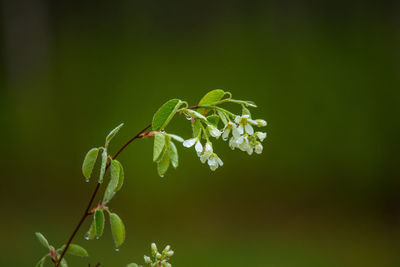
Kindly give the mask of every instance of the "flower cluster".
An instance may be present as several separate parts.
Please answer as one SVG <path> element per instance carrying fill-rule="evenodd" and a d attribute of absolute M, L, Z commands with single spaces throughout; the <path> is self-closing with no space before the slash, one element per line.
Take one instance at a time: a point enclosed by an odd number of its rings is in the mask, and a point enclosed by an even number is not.
<path fill-rule="evenodd" d="M 258 154 L 262 154 L 263 148 L 261 143 L 266 137 L 266 132 L 254 131 L 254 127 L 263 127 L 267 125 L 266 121 L 261 119 L 253 120 L 251 117 L 250 111 L 243 105 L 243 112 L 241 116 L 236 115 L 224 109 L 215 107 L 216 112 L 213 115 L 206 117 L 192 110 L 186 115 L 191 116 L 191 120 L 193 124 L 194 134 L 195 137 L 188 139 L 183 142 L 183 146 L 188 147 L 194 147 L 202 163 L 207 162 L 211 170 L 215 171 L 219 166 L 223 166 L 223 162 L 213 150 L 212 142 L 210 141 L 210 137 L 213 137 L 217 139 L 221 136 L 224 141 L 229 141 L 229 145 L 233 150 L 237 148 L 248 153 L 250 156 L 254 152 Z M 221 120 L 224 124 L 223 129 L 219 130 L 218 127 L 218 122 Z M 201 141 L 202 137 L 207 141 L 203 146 Z"/>
<path fill-rule="evenodd" d="M 169 267 L 173 266 L 167 261 L 174 255 L 174 252 L 168 244 L 161 253 L 159 252 L 155 243 L 152 243 L 151 246 L 153 260 L 151 257 L 145 255 L 144 258 L 145 263 L 149 265 L 149 267 Z"/>

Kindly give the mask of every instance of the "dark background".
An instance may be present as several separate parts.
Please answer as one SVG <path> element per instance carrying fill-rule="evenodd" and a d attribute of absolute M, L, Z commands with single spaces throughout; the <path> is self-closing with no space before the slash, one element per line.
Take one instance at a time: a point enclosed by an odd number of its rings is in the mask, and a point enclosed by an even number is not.
<path fill-rule="evenodd" d="M 122 266 L 133 261 L 141 263 L 143 254 L 148 254 L 150 243 L 171 244 L 176 253 L 171 263 L 176 266 L 400 266 L 399 245 L 400 232 L 399 161 L 400 110 L 399 75 L 399 5 L 377 1 L 154 1 L 53 1 L 3 0 L 1 8 L 2 58 L 0 69 L 1 213 L 0 266 L 33 266 L 45 251 L 33 236 L 35 231 L 43 232 L 55 246 L 61 246 L 77 223 L 95 183 L 85 183 L 81 173 L 81 161 L 89 148 L 102 145 L 105 135 L 122 121 L 126 125 L 112 144 L 112 152 L 148 123 L 159 106 L 170 98 L 182 98 L 194 106 L 207 91 L 217 88 L 231 91 L 235 98 L 253 100 L 259 105 L 253 116 L 269 121 L 263 155 L 249 156 L 243 152 L 232 151 L 221 140 L 215 147 L 226 164 L 214 173 L 200 163 L 193 150 L 180 147 L 181 166 L 160 179 L 152 162 L 152 140 L 141 140 L 129 147 L 120 157 L 126 172 L 126 185 L 113 201 L 110 208 L 119 213 L 127 228 L 127 240 L 118 253 L 114 251 L 109 228 L 100 241 L 86 241 L 83 237 L 90 222 L 86 222 L 74 242 L 84 245 L 92 256 L 88 259 L 68 258 L 71 266 L 84 266 L 99 262 L 104 266 Z M 176 118 L 169 130 L 190 138 L 190 126 L 184 118 Z"/>

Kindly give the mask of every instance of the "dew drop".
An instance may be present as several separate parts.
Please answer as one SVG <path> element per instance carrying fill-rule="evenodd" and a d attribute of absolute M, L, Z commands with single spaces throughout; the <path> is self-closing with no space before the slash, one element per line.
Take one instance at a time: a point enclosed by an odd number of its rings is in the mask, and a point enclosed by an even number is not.
<path fill-rule="evenodd" d="M 84 180 L 87 182 L 89 182 L 89 179 Z"/>
<path fill-rule="evenodd" d="M 97 241 L 100 237 L 96 237 Z"/>
<path fill-rule="evenodd" d="M 164 176 L 164 175 L 160 175 L 162 179 Z"/>
<path fill-rule="evenodd" d="M 191 120 L 193 118 L 189 116 L 185 118 L 188 120 Z"/>
<path fill-rule="evenodd" d="M 84 238 L 87 240 L 89 240 L 89 236 L 86 235 Z"/>
<path fill-rule="evenodd" d="M 118 252 L 119 250 L 119 248 L 115 248 L 115 251 Z"/>

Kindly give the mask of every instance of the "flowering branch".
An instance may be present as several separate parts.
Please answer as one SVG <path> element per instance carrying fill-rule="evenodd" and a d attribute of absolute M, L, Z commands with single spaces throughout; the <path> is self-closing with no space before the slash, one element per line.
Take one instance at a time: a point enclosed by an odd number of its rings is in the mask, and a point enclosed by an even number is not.
<path fill-rule="evenodd" d="M 105 213 L 108 214 L 116 250 L 121 246 L 125 239 L 125 227 L 120 217 L 109 209 L 108 204 L 122 186 L 124 181 L 124 171 L 121 163 L 115 159 L 130 143 L 139 138 L 146 137 L 154 137 L 153 161 L 157 163 L 158 174 L 163 178 L 170 165 L 177 169 L 179 160 L 177 148 L 173 141 L 181 142 L 185 148 L 194 146 L 202 164 L 207 162 L 211 170 L 215 171 L 218 167 L 223 166 L 223 162 L 213 149 L 212 138 L 217 139 L 222 136 L 223 141 L 229 140 L 229 145 L 233 150 L 237 148 L 251 155 L 253 151 L 260 155 L 263 149 L 261 142 L 266 138 L 266 133 L 254 131 L 253 126 L 260 127 L 266 126 L 266 121 L 260 119 L 256 120 L 252 119 L 251 114 L 247 107 L 257 107 L 253 102 L 233 99 L 231 93 L 219 89 L 208 92 L 201 100 L 198 105 L 188 106 L 187 102 L 176 99 L 169 100 L 154 114 L 152 122 L 130 139 L 112 156 L 107 153 L 110 142 L 124 125 L 121 124 L 110 132 L 106 138 L 104 146 L 92 148 L 86 155 L 82 167 L 83 176 L 89 181 L 99 154 L 101 152 L 101 163 L 98 181 L 83 215 L 65 245 L 58 249 L 53 248 L 41 233 L 36 233 L 37 239 L 50 251 L 35 266 L 42 267 L 47 257 L 52 260 L 55 266 L 67 267 L 68 265 L 65 259 L 65 255 L 88 256 L 87 251 L 82 247 L 72 243 L 75 236 L 88 216 L 93 215 L 93 221 L 85 237 L 87 240 L 101 237 L 104 229 Z M 183 114 L 191 121 L 193 136 L 186 140 L 176 134 L 166 133 L 165 128 L 176 114 Z M 152 246 L 153 260 L 145 256 L 145 263 L 152 267 L 170 267 L 171 265 L 168 261 L 174 252 L 168 246 L 159 254 L 156 246 L 153 242 Z M 109 168 L 111 169 L 110 178 L 102 200 L 100 204 L 91 209 L 94 200 Z M 217 105 L 229 102 L 242 105 L 242 114 L 238 115 Z M 222 129 L 218 129 L 220 121 L 224 125 Z M 132 262 L 129 267 L 138 266 Z M 145 132 L 151 127 L 151 131 Z M 202 144 L 204 138 L 206 144 Z"/>

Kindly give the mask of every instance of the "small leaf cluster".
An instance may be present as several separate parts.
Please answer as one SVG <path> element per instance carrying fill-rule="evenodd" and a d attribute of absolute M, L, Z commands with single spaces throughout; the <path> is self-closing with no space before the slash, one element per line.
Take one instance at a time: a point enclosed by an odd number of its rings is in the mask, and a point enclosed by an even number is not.
<path fill-rule="evenodd" d="M 173 255 L 174 255 L 174 252 L 169 245 L 166 246 L 162 252 L 159 252 L 155 243 L 152 243 L 151 246 L 151 257 L 145 255 L 144 258 L 145 264 L 149 267 L 171 267 L 172 265 L 168 262 Z M 127 267 L 142 267 L 142 265 L 138 265 L 135 263 L 131 263 L 126 266 Z"/>
<path fill-rule="evenodd" d="M 114 159 L 107 153 L 110 142 L 114 136 L 118 133 L 123 124 L 121 124 L 111 131 L 106 138 L 105 147 L 93 148 L 86 154 L 82 167 L 82 172 L 87 181 L 90 179 L 97 157 L 99 151 L 102 151 L 102 158 L 98 182 L 101 183 L 104 181 L 105 172 L 109 167 L 111 169 L 108 184 L 105 190 L 103 198 L 100 204 L 95 207 L 91 212 L 93 215 L 93 221 L 85 237 L 87 240 L 96 238 L 100 238 L 103 234 L 105 223 L 105 218 L 104 211 L 108 214 L 115 246 L 117 249 L 121 246 L 125 239 L 125 227 L 123 222 L 117 214 L 110 211 L 108 204 L 119 190 L 122 188 L 124 181 L 124 170 L 122 165 L 119 161 Z"/>
<path fill-rule="evenodd" d="M 217 89 L 209 92 L 201 99 L 197 106 L 189 107 L 186 101 L 174 99 L 168 101 L 160 107 L 153 117 L 153 130 L 147 137 L 154 136 L 153 161 L 157 163 L 158 174 L 163 177 L 171 164 L 175 169 L 179 163 L 178 151 L 176 146 L 173 141 L 181 142 L 185 147 L 190 147 L 194 146 L 200 160 L 203 164 L 207 162 L 211 170 L 215 170 L 224 164 L 218 155 L 214 152 L 212 138 L 219 139 L 220 136 L 225 142 L 229 139 L 229 145 L 233 149 L 237 148 L 248 153 L 250 155 L 254 153 L 260 154 L 263 149 L 261 142 L 265 139 L 266 133 L 253 130 L 253 126 L 258 127 L 263 127 L 267 125 L 266 121 L 261 119 L 252 119 L 251 113 L 248 108 L 251 107 L 256 108 L 254 102 L 249 101 L 232 99 L 232 93 Z M 166 127 L 174 116 L 177 113 L 185 115 L 191 123 L 193 133 L 192 138 L 185 140 L 180 136 L 166 132 Z M 225 103 L 232 103 L 241 105 L 242 109 L 241 115 L 235 113 L 219 106 Z"/>
<path fill-rule="evenodd" d="M 43 256 L 38 262 L 35 266 L 38 267 L 43 267 L 45 262 L 47 258 L 50 258 L 52 262 L 56 263 L 60 260 L 59 259 L 61 252 L 65 249 L 65 245 L 57 249 L 56 249 L 51 245 L 49 243 L 43 234 L 42 234 L 38 232 L 35 234 L 40 243 L 47 249 L 48 249 L 48 253 Z M 74 244 L 70 244 L 66 253 L 67 254 L 76 256 L 87 257 L 88 255 L 87 251 L 82 247 L 78 245 Z M 64 267 L 68 267 L 67 260 L 66 262 L 65 256 L 60 262 L 60 266 Z"/>

